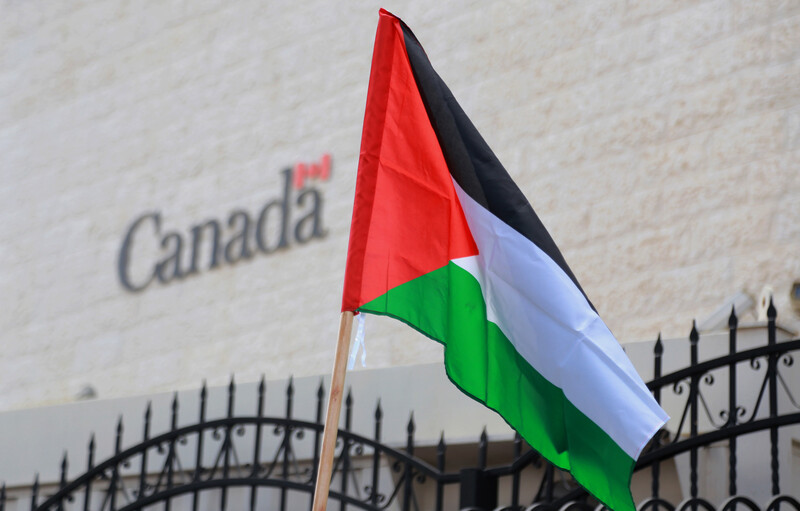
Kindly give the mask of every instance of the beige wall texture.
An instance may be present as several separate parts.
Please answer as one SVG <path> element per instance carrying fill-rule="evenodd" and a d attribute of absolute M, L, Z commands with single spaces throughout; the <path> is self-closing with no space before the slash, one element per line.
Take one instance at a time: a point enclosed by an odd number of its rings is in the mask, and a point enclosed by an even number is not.
<path fill-rule="evenodd" d="M 59 2 L 0 0 L 0 410 L 69 402 L 88 384 L 102 397 L 115 397 L 225 383 L 233 372 L 238 381 L 329 373 L 333 354 L 361 127 L 378 6 L 377 2 L 167 0 Z M 756 296 L 764 286 L 772 286 L 783 323 L 797 322 L 789 305 L 789 286 L 800 277 L 800 1 L 602 1 L 438 2 L 385 2 L 416 32 L 432 62 L 543 219 L 594 304 L 621 342 L 687 334 L 693 317 L 701 320 L 739 290 Z M 324 200 L 321 210 L 326 236 L 162 285 L 156 282 L 137 294 L 124 290 L 117 277 L 117 260 L 126 229 L 142 213 L 159 211 L 163 230 L 182 233 L 186 245 L 190 226 L 243 209 L 252 215 L 282 192 L 280 171 L 294 163 L 315 161 L 327 152 L 333 159 L 331 179 L 314 183 Z M 369 318 L 366 325 L 369 368 L 440 361 L 440 346 L 387 319 Z M 136 272 L 151 263 L 159 248 L 150 228 L 136 243 Z M 292 226 L 303 209 L 294 204 Z"/>

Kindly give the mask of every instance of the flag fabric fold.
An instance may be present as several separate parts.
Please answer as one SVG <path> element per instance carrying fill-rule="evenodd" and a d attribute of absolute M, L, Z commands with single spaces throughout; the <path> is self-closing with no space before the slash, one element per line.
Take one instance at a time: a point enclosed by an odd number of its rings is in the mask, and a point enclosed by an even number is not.
<path fill-rule="evenodd" d="M 400 19 L 381 9 L 375 43 L 365 115 L 341 309 L 389 316 L 400 320 L 444 345 L 447 376 L 465 393 L 499 413 L 532 447 L 557 466 L 570 471 L 579 483 L 606 505 L 615 510 L 634 510 L 630 489 L 632 467 L 645 445 L 668 418 L 650 394 L 620 346 L 596 312 L 541 221 L 431 65 L 416 37 Z"/>

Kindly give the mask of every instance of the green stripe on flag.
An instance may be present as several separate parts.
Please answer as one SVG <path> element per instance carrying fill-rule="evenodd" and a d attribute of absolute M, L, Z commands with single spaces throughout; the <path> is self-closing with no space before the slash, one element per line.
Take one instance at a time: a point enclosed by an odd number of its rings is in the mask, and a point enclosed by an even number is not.
<path fill-rule="evenodd" d="M 536 450 L 559 468 L 570 471 L 576 480 L 599 499 L 616 511 L 631 511 L 635 509 L 630 491 L 630 477 L 634 462 L 604 431 L 570 403 L 561 389 L 543 377 L 522 358 L 497 325 L 487 320 L 486 307 L 478 281 L 467 271 L 451 262 L 446 266 L 401 285 L 360 307 L 359 311 L 389 316 L 402 321 L 445 346 L 445 365 L 448 376 L 463 392 L 496 411 Z M 604 466 L 598 466 L 597 460 L 604 460 Z"/>

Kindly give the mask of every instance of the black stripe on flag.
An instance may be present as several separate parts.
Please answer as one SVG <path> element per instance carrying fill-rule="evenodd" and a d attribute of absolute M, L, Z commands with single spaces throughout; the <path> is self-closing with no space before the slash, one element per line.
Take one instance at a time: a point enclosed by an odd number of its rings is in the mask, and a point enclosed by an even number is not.
<path fill-rule="evenodd" d="M 594 308 L 572 272 L 552 238 L 525 197 L 464 112 L 446 85 L 433 68 L 422 47 L 410 29 L 401 20 L 408 55 L 417 86 L 442 149 L 448 167 L 454 179 L 467 194 L 497 217 L 536 245 L 561 267 L 583 294 L 590 306 Z"/>

